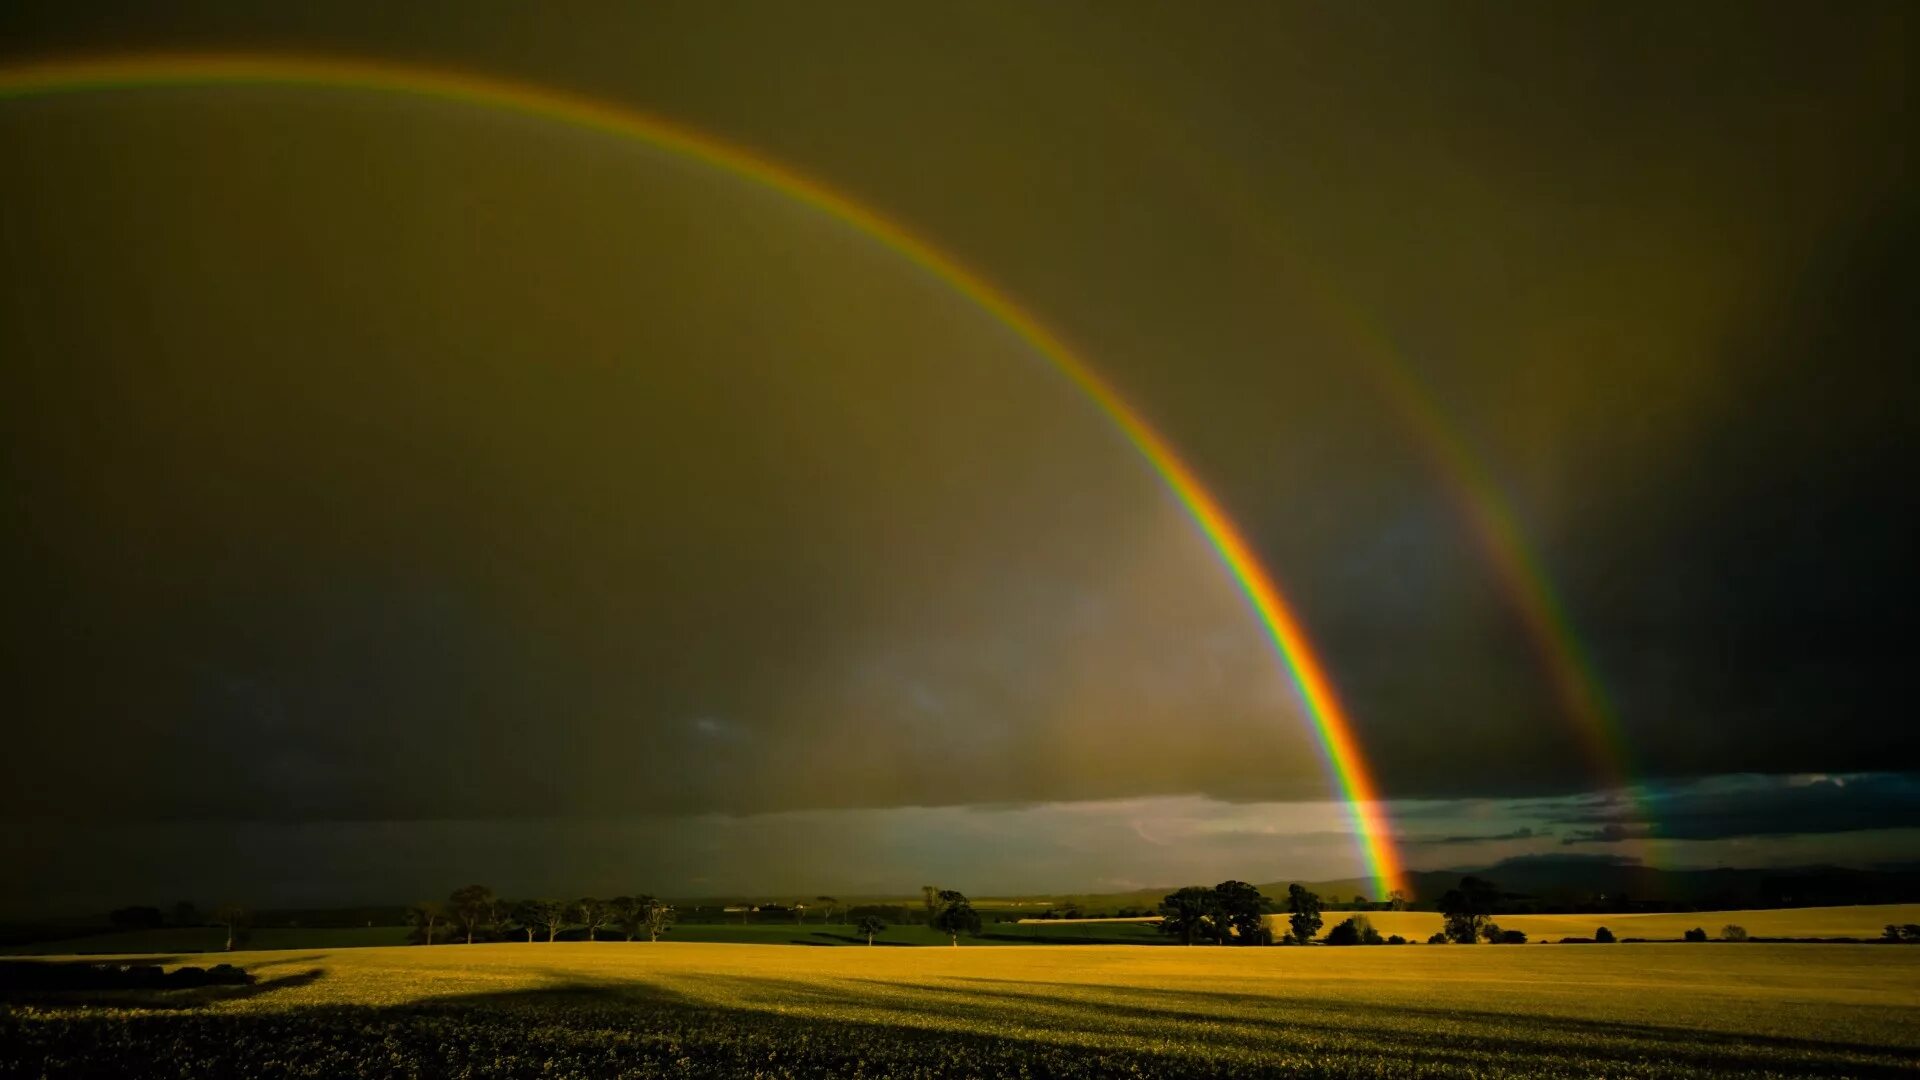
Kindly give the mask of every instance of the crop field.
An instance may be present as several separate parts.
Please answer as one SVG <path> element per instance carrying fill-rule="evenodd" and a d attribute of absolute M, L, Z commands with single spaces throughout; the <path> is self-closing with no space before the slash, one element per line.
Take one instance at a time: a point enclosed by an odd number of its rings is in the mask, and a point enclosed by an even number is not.
<path fill-rule="evenodd" d="M 1725 1074 L 1895 1076 L 1920 1070 L 1920 948 L 1864 945 L 1626 945 L 1574 948 L 1473 946 L 1357 949 L 1087 948 L 826 949 L 716 944 L 554 943 L 169 957 L 168 964 L 234 962 L 259 977 L 255 985 L 16 998 L 0 1008 L 0 1076 L 771 1076 L 1108 1076 L 1687 1077 Z"/>
<path fill-rule="evenodd" d="M 1607 926 L 1618 938 L 1643 938 L 1649 940 L 1679 940 L 1688 929 L 1699 927 L 1716 939 L 1727 924 L 1739 925 L 1755 937 L 1784 938 L 1879 938 L 1886 924 L 1920 924 L 1920 904 L 1907 904 L 1678 913 L 1503 915 L 1494 918 L 1502 928 L 1526 932 L 1530 940 L 1556 941 L 1562 937 L 1591 937 L 1599 926 Z M 1442 928 L 1443 918 L 1436 912 L 1364 912 L 1376 929 L 1384 935 L 1398 934 L 1414 941 L 1424 941 Z M 1323 933 L 1353 913 L 1326 912 Z M 1277 932 L 1285 931 L 1286 916 L 1270 919 Z"/>

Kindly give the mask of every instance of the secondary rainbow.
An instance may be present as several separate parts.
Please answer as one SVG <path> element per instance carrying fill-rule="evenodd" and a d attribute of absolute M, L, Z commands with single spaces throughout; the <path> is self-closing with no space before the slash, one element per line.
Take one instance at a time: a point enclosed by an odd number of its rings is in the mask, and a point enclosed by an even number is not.
<path fill-rule="evenodd" d="M 643 142 L 769 187 L 840 221 L 897 252 L 977 305 L 1024 340 L 1090 399 L 1152 467 L 1210 542 L 1244 593 L 1297 686 L 1346 803 L 1369 870 L 1382 893 L 1402 886 L 1401 868 L 1376 789 L 1345 711 L 1299 620 L 1232 521 L 1166 439 L 1072 348 L 984 277 L 880 213 L 781 163 L 685 126 L 622 105 L 506 79 L 385 61 L 266 53 L 173 53 L 23 61 L 0 67 L 0 99 L 63 93 L 174 86 L 279 85 L 399 93 L 521 114 Z"/>
<path fill-rule="evenodd" d="M 1290 275 L 1288 285 L 1308 295 L 1314 307 L 1337 324 L 1369 382 L 1430 457 L 1436 474 L 1446 483 L 1520 621 L 1574 735 L 1600 783 L 1632 817 L 1633 839 L 1649 864 L 1659 855 L 1653 804 L 1639 783 L 1622 720 L 1566 607 L 1498 482 L 1390 335 L 1355 302 L 1327 285 L 1330 276 L 1307 266 Z M 1203 195 L 1194 204 L 1227 210 L 1223 217 L 1240 232 L 1267 240 L 1260 246 L 1291 271 L 1300 266 L 1304 249 L 1257 196 L 1246 170 L 1203 143 L 1188 138 L 1186 126 L 1170 120 L 1155 100 L 1136 97 L 1127 103 L 1134 112 L 1162 121 L 1147 127 L 1169 141 L 1162 158 L 1188 170 Z"/>

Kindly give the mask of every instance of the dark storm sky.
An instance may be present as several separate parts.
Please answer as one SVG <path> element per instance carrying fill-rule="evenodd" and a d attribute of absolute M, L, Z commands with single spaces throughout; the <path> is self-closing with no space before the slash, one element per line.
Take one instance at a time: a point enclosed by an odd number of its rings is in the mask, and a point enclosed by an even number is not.
<path fill-rule="evenodd" d="M 5 833 L 70 896 L 119 895 L 134 881 L 80 875 L 38 825 L 124 852 L 246 847 L 252 865 L 369 850 L 377 868 L 513 833 L 497 873 L 560 889 L 570 863 L 534 838 L 584 822 L 680 821 L 677 845 L 631 856 L 672 888 L 751 882 L 808 830 L 947 837 L 951 863 L 872 842 L 912 879 L 953 869 L 1010 889 L 1145 880 L 1259 860 L 1306 876 L 1354 869 L 1302 710 L 1222 567 L 1106 421 L 1006 330 L 891 252 L 786 198 L 642 146 L 469 107 L 357 92 L 225 87 L 90 94 L 0 102 L 0 342 L 4 460 Z M 1601 851 L 1636 828 L 1699 845 L 1694 861 L 1818 861 L 1808 834 L 1842 835 L 1851 861 L 1912 858 L 1920 735 L 1911 714 L 1916 515 L 1912 17 L 1902 6 L 1645 6 L 979 5 L 943 12 L 878 5 L 465 6 L 68 5 L 20 3 L 0 13 L 8 58 L 164 48 L 318 50 L 507 75 L 634 105 L 768 153 L 895 217 L 989 276 L 1077 346 L 1190 458 L 1301 610 L 1390 797 L 1426 806 L 1405 828 L 1444 864 L 1450 837 Z M 1663 782 L 1658 826 L 1549 803 L 1607 782 L 1552 695 L 1519 619 L 1433 453 L 1369 377 L 1382 339 L 1424 385 L 1510 502 L 1616 703 L 1637 773 Z M 886 866 L 822 850 L 770 876 L 882 884 Z M 977 814 L 1019 814 L 1020 854 Z M 1796 835 L 1770 809 L 1818 805 Z"/>

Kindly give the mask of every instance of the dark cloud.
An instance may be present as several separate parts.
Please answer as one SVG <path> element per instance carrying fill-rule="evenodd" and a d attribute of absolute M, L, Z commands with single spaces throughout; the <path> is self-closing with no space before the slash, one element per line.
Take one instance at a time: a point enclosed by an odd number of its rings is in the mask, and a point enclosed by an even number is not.
<path fill-rule="evenodd" d="M 1653 790 L 1635 804 L 1568 810 L 1553 820 L 1576 827 L 1563 838 L 1563 844 L 1606 843 L 1637 839 L 1704 840 L 1920 828 L 1920 778 L 1912 774 L 1867 774 L 1843 776 L 1789 777 L 1737 776 Z"/>
<path fill-rule="evenodd" d="M 1537 832 L 1530 826 L 1522 826 L 1506 832 L 1489 834 L 1461 834 L 1432 837 L 1413 836 L 1398 840 L 1401 846 L 1410 847 L 1446 846 L 1544 838 L 1552 835 L 1544 832 Z"/>
<path fill-rule="evenodd" d="M 1230 580 L 1123 440 L 1016 339 L 897 257 L 783 199 L 631 145 L 451 105 L 281 90 L 154 91 L 4 103 L 0 296 L 1 643 L 17 733 L 0 773 L 0 816 L 385 821 L 1034 802 L 1196 792 L 1242 801 L 1323 797 L 1330 784 L 1301 710 Z M 1169 6 L 971 8 L 929 27 L 889 6 L 589 9 L 543 20 L 382 4 L 126 6 L 17 3 L 0 14 L 6 51 L 259 45 L 427 59 L 607 95 L 759 147 L 899 216 L 1006 286 L 1077 344 L 1189 455 L 1298 606 L 1392 798 L 1557 796 L 1628 778 L 1920 769 L 1920 728 L 1906 722 L 1916 580 L 1914 257 L 1909 10 L 1862 5 L 1814 21 L 1788 8 L 1251 7 L 1203 19 Z M 1626 761 L 1598 759 L 1562 713 L 1499 573 L 1475 539 L 1441 450 L 1380 393 L 1382 355 L 1405 368 L 1508 501 L 1618 709 Z M 1844 829 L 1908 819 L 1906 788 L 1808 794 L 1783 783 L 1738 796 L 1675 795 L 1655 818 L 1664 835 L 1766 833 L 1768 799 Z M 1599 810 L 1558 823 L 1598 835 L 1644 826 Z"/>

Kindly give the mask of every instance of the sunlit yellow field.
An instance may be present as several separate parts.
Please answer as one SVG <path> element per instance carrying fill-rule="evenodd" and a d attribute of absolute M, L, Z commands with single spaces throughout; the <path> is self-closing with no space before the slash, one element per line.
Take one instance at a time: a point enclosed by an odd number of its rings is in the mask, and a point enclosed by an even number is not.
<path fill-rule="evenodd" d="M 1608 947 L 1207 948 L 1061 947 L 820 949 L 722 944 L 566 943 L 389 948 L 171 958 L 169 963 L 233 961 L 261 977 L 255 986 L 1 1010 L 0 1073 L 202 1075 L 224 1071 L 316 1075 L 473 1072 L 478 1075 L 904 1075 L 1233 1075 L 1285 1070 L 1323 1076 L 1690 1076 L 1759 1069 L 1781 1075 L 1888 1074 L 1920 1066 L 1920 948 L 1860 945 L 1620 945 Z"/>
<path fill-rule="evenodd" d="M 1618 938 L 1679 939 L 1688 930 L 1699 926 L 1716 939 L 1727 924 L 1742 926 L 1753 937 L 1804 938 L 1878 938 L 1886 924 L 1920 924 L 1920 904 L 1903 904 L 1675 913 L 1507 915 L 1495 917 L 1501 928 L 1524 931 L 1531 940 L 1556 941 L 1563 937 L 1591 937 L 1599 926 L 1607 926 Z M 1442 928 L 1443 918 L 1436 912 L 1385 912 L 1364 913 L 1381 935 L 1401 935 L 1413 941 L 1424 941 Z M 1352 914 L 1343 912 L 1326 912 L 1323 933 Z M 1286 915 L 1269 919 L 1278 934 L 1285 931 Z"/>

